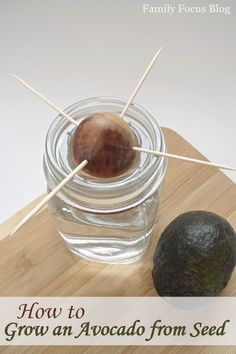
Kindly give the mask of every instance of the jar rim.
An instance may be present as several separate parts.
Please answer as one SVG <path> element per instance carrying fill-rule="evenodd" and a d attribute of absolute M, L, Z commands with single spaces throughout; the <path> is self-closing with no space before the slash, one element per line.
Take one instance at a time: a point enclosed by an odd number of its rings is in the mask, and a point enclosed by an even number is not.
<path fill-rule="evenodd" d="M 163 156 L 158 158 L 148 154 L 144 159 L 143 168 L 124 178 L 122 176 L 112 179 L 95 179 L 91 176 L 85 178 L 80 174 L 75 176 L 58 194 L 66 202 L 84 210 L 89 210 L 95 212 L 110 212 L 115 209 L 117 211 L 133 207 L 138 203 L 147 198 L 161 183 L 165 175 L 167 164 L 167 159 Z M 49 187 L 52 189 L 73 170 L 59 164 L 56 152 L 56 141 L 65 129 L 74 130 L 73 123 L 67 121 L 60 113 L 52 123 L 49 128 L 46 136 L 44 162 L 46 175 Z M 66 108 L 65 112 L 70 115 L 75 119 L 82 120 L 89 114 L 91 114 L 91 108 L 95 111 L 103 111 L 99 107 L 109 106 L 110 110 L 118 114 L 117 111 L 121 112 L 127 101 L 119 97 L 105 96 L 98 96 L 82 100 L 75 103 Z M 149 147 L 152 150 L 158 150 L 165 153 L 165 144 L 163 134 L 155 118 L 140 105 L 132 103 L 124 118 L 130 124 L 139 119 L 139 123 L 142 128 L 148 130 L 148 125 L 155 139 Z M 93 191 L 97 191 L 96 197 L 91 198 L 87 197 L 91 190 L 93 186 Z M 135 188 L 134 186 L 142 188 L 142 193 Z M 112 199 L 112 206 L 110 205 Z"/>

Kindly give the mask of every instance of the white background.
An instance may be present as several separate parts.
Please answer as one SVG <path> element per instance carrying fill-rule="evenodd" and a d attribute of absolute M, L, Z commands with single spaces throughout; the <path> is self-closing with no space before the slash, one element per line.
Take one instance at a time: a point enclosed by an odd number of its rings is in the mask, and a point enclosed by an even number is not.
<path fill-rule="evenodd" d="M 142 13 L 142 1 L 136 0 L 23 0 L 0 0 L 0 114 L 1 118 L 0 139 L 0 194 L 1 198 L 0 217 L 1 222 L 45 191 L 45 182 L 42 166 L 42 159 L 46 132 L 56 113 L 44 103 L 18 84 L 8 73 L 13 72 L 27 81 L 61 107 L 65 108 L 76 101 L 90 97 L 102 95 L 108 95 L 128 98 L 134 87 L 153 55 L 160 46 L 164 47 L 162 54 L 135 101 L 142 105 L 156 117 L 161 125 L 172 128 L 181 134 L 212 161 L 236 166 L 236 141 L 235 137 L 236 125 L 236 84 L 235 80 L 236 68 L 235 13 L 236 7 L 233 1 L 218 1 L 226 6 L 231 6 L 231 15 L 188 14 L 163 15 Z M 209 4 L 209 1 L 186 1 L 186 5 L 202 6 Z M 163 5 L 166 1 L 145 1 L 150 4 Z M 236 173 L 230 173 L 231 178 L 236 181 Z M 179 1 L 168 1 L 176 7 Z"/>

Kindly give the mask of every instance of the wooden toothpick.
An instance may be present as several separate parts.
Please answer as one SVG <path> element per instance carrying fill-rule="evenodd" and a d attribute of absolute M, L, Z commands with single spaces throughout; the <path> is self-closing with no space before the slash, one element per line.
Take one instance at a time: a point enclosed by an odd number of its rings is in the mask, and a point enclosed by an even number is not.
<path fill-rule="evenodd" d="M 133 147 L 134 150 L 136 151 L 143 152 L 149 154 L 151 154 L 157 156 L 162 156 L 166 157 L 171 158 L 182 160 L 188 162 L 200 164 L 205 165 L 212 167 L 216 167 L 222 169 L 236 171 L 236 168 L 216 163 L 213 163 L 208 161 L 200 160 L 183 156 L 161 152 L 156 151 L 137 147 Z"/>
<path fill-rule="evenodd" d="M 235 171 L 236 169 L 235 168 L 216 163 L 214 163 L 207 161 L 195 159 L 183 156 L 166 153 L 153 150 L 144 149 L 139 147 L 133 147 L 134 150 L 137 151 L 146 153 L 158 156 L 163 156 L 171 158 L 173 158 L 189 162 L 200 164 L 207 165 L 211 167 L 216 167 L 222 169 Z M 43 101 L 50 105 L 52 107 L 67 119 L 77 126 L 78 124 L 77 122 L 73 120 L 73 118 L 56 106 L 45 97 L 43 96 L 24 81 L 20 79 L 15 75 L 13 75 L 17 80 L 21 82 L 24 86 L 28 88 L 39 97 L 43 97 Z M 160 48 L 159 50 L 153 59 L 151 63 L 156 59 L 161 50 Z"/>
<path fill-rule="evenodd" d="M 85 160 L 80 164 L 63 180 L 47 195 L 46 196 L 43 200 L 26 215 L 23 219 L 13 230 L 10 234 L 11 237 L 16 231 L 17 231 L 28 221 L 36 214 L 37 214 L 40 209 L 54 196 L 62 189 L 64 185 L 70 181 L 79 171 L 83 169 L 88 162 L 86 161 L 88 160 Z"/>
<path fill-rule="evenodd" d="M 78 126 L 79 123 L 72 118 L 72 117 L 62 110 L 57 106 L 53 103 L 47 98 L 41 94 L 31 86 L 23 80 L 16 75 L 15 74 L 11 74 L 14 78 L 20 82 L 21 84 L 27 88 L 37 96 L 40 98 L 50 106 L 72 123 Z"/>
<path fill-rule="evenodd" d="M 140 89 L 142 85 L 150 71 L 157 59 L 162 49 L 161 47 L 154 56 L 144 73 L 142 77 L 138 83 L 130 97 L 125 106 L 120 116 L 122 119 L 128 110 L 129 108 L 129 107 L 133 101 L 135 97 Z"/>

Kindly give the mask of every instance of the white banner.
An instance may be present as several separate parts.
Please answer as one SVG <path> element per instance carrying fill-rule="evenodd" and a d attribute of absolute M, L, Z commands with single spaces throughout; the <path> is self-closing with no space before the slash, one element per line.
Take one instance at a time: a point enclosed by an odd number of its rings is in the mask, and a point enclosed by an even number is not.
<path fill-rule="evenodd" d="M 4 297 L 0 297 L 0 345 L 236 345 L 236 298 L 231 297 L 193 298 L 130 297 Z"/>

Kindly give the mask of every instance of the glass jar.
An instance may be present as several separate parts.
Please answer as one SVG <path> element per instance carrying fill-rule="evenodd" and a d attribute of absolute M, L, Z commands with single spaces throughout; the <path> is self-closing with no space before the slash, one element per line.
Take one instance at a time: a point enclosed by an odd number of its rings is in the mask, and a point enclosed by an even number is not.
<path fill-rule="evenodd" d="M 49 211 L 53 214 L 60 234 L 71 252 L 83 258 L 99 262 L 116 263 L 128 263 L 139 259 L 144 253 L 148 245 L 149 239 L 156 221 L 161 188 L 167 165 L 167 159 L 163 157 L 155 157 L 149 154 L 136 152 L 137 157 L 135 162 L 129 170 L 121 176 L 113 178 L 95 178 L 82 171 L 71 180 L 48 204 Z M 60 115 L 53 122 L 48 131 L 46 142 L 44 158 L 44 169 L 49 192 L 76 167 L 72 157 L 71 142 L 75 126 Z M 124 118 L 136 135 L 138 147 L 165 152 L 165 144 L 162 132 L 156 121 L 148 112 L 138 105 L 132 104 Z M 119 115 L 127 102 L 119 98 L 107 97 L 97 97 L 78 102 L 66 109 L 67 113 L 79 122 L 92 113 L 103 111 L 110 111 Z"/>

